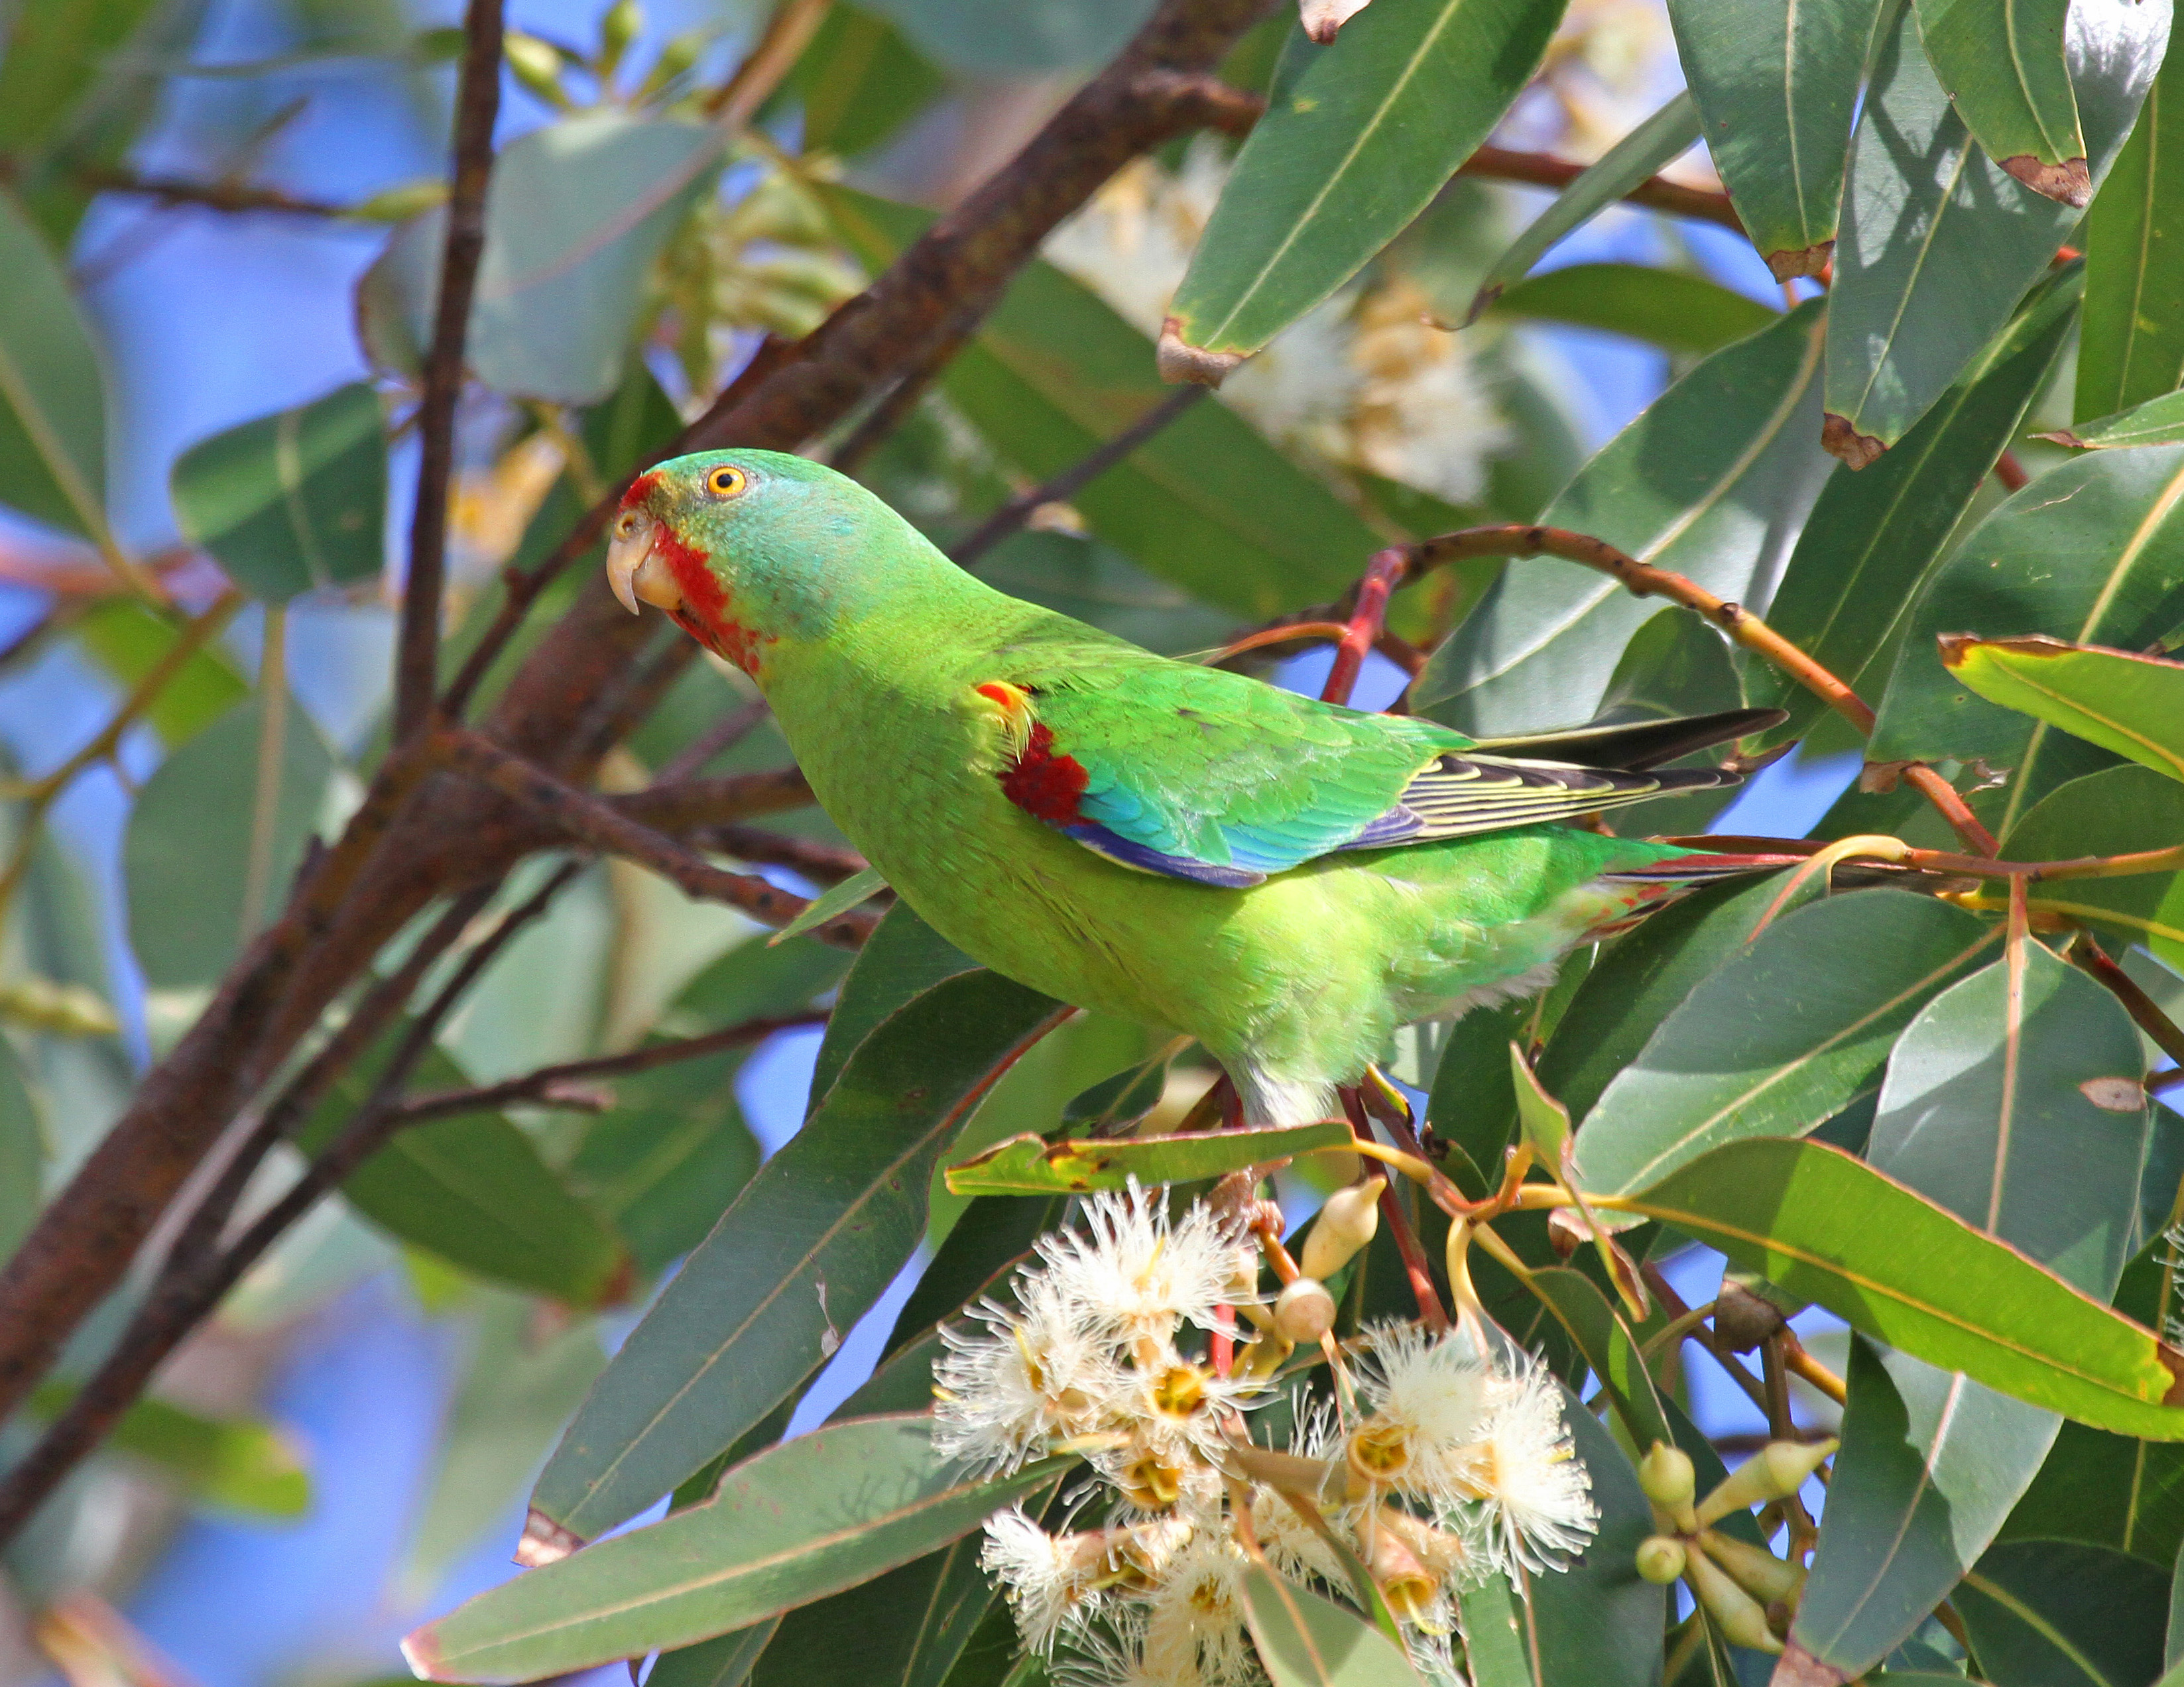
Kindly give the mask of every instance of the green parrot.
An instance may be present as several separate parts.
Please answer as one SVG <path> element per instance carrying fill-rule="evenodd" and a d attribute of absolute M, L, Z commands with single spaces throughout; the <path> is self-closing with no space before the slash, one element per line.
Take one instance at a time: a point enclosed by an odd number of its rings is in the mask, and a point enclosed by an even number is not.
<path fill-rule="evenodd" d="M 1357 1082 L 1399 1026 L 1538 992 L 1570 949 L 1617 930 L 1696 882 L 1779 864 L 1785 857 L 1714 855 L 1556 823 L 1660 793 L 1736 783 L 1729 771 L 1647 770 L 1783 718 L 1769 710 L 1513 740 L 1475 740 L 1426 719 L 1356 711 L 1298 696 L 1247 676 L 1172 660 L 989 587 L 951 562 L 878 498 L 840 474 L 794 456 L 753 450 L 701 453 L 665 462 L 632 482 L 612 530 L 606 569 L 622 603 L 657 604 L 702 644 L 754 677 L 824 809 L 902 899 L 947 940 L 993 970 L 1062 1000 L 1195 1038 L 1234 1080 L 1248 1122 L 1280 1125 L 1329 1117 L 1336 1088 Z"/>

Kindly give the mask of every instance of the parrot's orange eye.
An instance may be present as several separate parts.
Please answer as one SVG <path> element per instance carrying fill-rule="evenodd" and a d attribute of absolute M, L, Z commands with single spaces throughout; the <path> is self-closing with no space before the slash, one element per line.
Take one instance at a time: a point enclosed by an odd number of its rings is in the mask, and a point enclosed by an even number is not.
<path fill-rule="evenodd" d="M 725 465 L 715 469 L 707 475 L 705 483 L 707 490 L 715 495 L 725 498 L 738 496 L 747 488 L 748 477 L 744 471 L 736 467 Z"/>

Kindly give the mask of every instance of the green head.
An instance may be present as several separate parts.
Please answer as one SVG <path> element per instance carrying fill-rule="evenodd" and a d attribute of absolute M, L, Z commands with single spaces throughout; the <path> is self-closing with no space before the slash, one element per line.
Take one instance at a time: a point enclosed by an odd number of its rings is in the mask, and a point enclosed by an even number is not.
<path fill-rule="evenodd" d="M 816 643 L 843 626 L 866 621 L 888 604 L 933 591 L 936 580 L 961 577 L 885 504 L 845 476 L 800 457 L 759 450 L 722 450 L 674 458 L 638 476 L 625 496 L 613 525 L 606 567 L 615 593 L 634 614 L 642 602 L 658 605 L 708 649 L 758 675 L 768 646 L 784 639 Z"/>

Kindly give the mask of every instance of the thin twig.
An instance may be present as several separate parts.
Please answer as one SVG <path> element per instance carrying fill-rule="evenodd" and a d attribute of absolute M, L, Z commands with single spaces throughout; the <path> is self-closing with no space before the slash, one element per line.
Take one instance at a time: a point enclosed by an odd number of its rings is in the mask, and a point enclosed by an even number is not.
<path fill-rule="evenodd" d="M 729 711 L 660 767 L 652 782 L 656 785 L 672 784 L 697 775 L 711 760 L 739 742 L 769 716 L 769 706 L 763 699 L 755 699 L 738 709 Z"/>
<path fill-rule="evenodd" d="M 558 1088 L 589 1080 L 634 1074 L 758 1042 L 781 1031 L 824 1024 L 829 1016 L 825 1010 L 749 1020 L 709 1033 L 651 1044 L 621 1054 L 576 1061 L 539 1069 L 496 1083 L 465 1089 L 429 1093 L 404 1101 L 396 1110 L 397 1122 L 404 1126 L 432 1119 L 550 1100 Z"/>
<path fill-rule="evenodd" d="M 1396 1243 L 1421 1318 L 1435 1333 L 1447 1330 L 1450 1322 L 1432 1279 L 1430 1262 L 1403 1206 L 1393 1178 L 1384 1184 L 1377 1204 Z M 1342 1085 L 1338 1092 L 1355 1136 L 1369 1140 L 1373 1133 L 1358 1088 Z"/>
<path fill-rule="evenodd" d="M 836 883 L 867 870 L 870 863 L 858 852 L 848 847 L 794 836 L 755 826 L 729 824 L 700 828 L 688 834 L 688 842 L 746 863 L 783 866 L 824 883 Z"/>
<path fill-rule="evenodd" d="M 448 764 L 545 816 L 577 843 L 646 865 L 694 898 L 724 903 L 775 927 L 788 924 L 807 908 L 810 901 L 761 878 L 720 869 L 660 832 L 631 819 L 596 795 L 577 788 L 474 733 L 458 730 L 445 734 Z M 861 944 L 877 920 L 870 912 L 852 910 L 813 929 L 815 937 L 853 949 Z"/>
<path fill-rule="evenodd" d="M 1408 571 L 1408 559 L 1401 547 L 1379 551 L 1372 557 L 1354 594 L 1355 604 L 1337 647 L 1321 696 L 1323 701 L 1347 704 L 1366 654 L 1378 644 L 1384 632 L 1386 611 L 1390 595 Z"/>
<path fill-rule="evenodd" d="M 446 543 L 457 405 L 462 382 L 468 322 L 484 240 L 487 192 L 493 164 L 493 133 L 499 102 L 503 0 L 469 0 L 454 138 L 454 163 L 432 346 L 424 367 L 419 417 L 421 453 L 398 652 L 394 732 L 397 742 L 405 742 L 424 730 L 432 713 L 436 693 Z"/>
<path fill-rule="evenodd" d="M 1569 186 L 1588 166 L 1543 153 L 1484 145 L 1458 168 L 1458 175 L 1510 181 L 1560 190 Z M 1743 236 L 1747 231 L 1727 193 L 1685 186 L 1655 175 L 1623 194 L 1630 203 L 1685 218 L 1712 221 Z"/>
<path fill-rule="evenodd" d="M 952 315 L 916 362 L 887 389 L 840 444 L 826 454 L 825 460 L 838 472 L 851 476 L 907 420 L 943 370 L 967 342 L 991 307 L 992 298 L 983 296 L 966 301 Z"/>
<path fill-rule="evenodd" d="M 337 220 L 348 216 L 350 208 L 332 202 L 297 196 L 278 188 L 230 180 L 200 181 L 170 175 L 142 174 L 120 167 L 87 165 L 69 171 L 76 182 L 94 191 L 150 198 L 169 206 L 197 206 L 226 213 L 268 213 L 323 220 Z"/>
<path fill-rule="evenodd" d="M 1192 384 L 1173 393 L 1149 409 L 1136 422 L 1039 486 L 1013 498 L 994 512 L 975 531 L 949 550 L 950 559 L 966 567 L 1022 526 L 1045 504 L 1067 503 L 1089 483 L 1130 455 L 1212 390 Z"/>
<path fill-rule="evenodd" d="M 832 0 L 780 0 L 759 42 L 727 82 L 704 102 L 703 110 L 725 130 L 741 131 L 792 70 L 824 19 Z"/>
<path fill-rule="evenodd" d="M 2184 1070 L 2184 1029 L 2172 1022 L 2156 1002 L 2107 954 L 2090 931 L 2075 933 L 2065 952 L 2067 957 L 2109 989 L 2122 1005 L 2140 1029 L 2166 1055 Z"/>

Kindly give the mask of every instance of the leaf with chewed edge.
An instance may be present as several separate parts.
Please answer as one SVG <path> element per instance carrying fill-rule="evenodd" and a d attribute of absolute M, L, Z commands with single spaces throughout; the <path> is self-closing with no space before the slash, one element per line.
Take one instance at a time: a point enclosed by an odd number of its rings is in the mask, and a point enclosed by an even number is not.
<path fill-rule="evenodd" d="M 1050 1194 L 1123 1189 L 1133 1180 L 1147 1186 L 1198 1181 L 1303 1153 L 1348 1147 L 1353 1139 L 1349 1124 L 1338 1121 L 1254 1131 L 1227 1131 L 1112 1139 L 1075 1138 L 1052 1144 L 1031 1133 L 1011 1138 L 961 1165 L 946 1168 L 947 1188 L 956 1194 Z"/>

